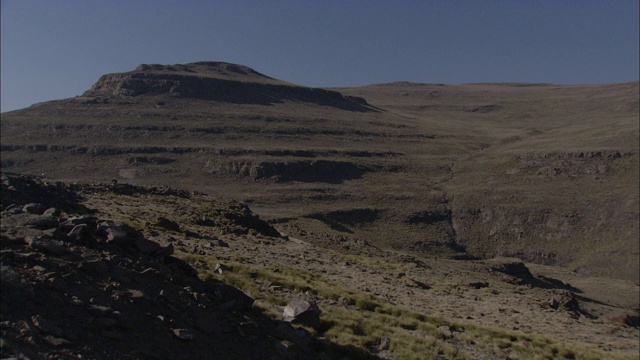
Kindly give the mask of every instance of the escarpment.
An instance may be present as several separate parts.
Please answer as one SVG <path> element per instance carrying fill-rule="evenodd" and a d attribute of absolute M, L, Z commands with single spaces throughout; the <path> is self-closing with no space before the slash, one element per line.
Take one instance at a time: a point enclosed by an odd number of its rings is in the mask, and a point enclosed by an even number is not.
<path fill-rule="evenodd" d="M 286 101 L 295 101 L 333 107 L 353 111 L 374 111 L 364 99 L 352 96 L 346 97 L 336 91 L 298 86 L 267 77 L 247 67 L 219 62 L 203 62 L 183 65 L 166 66 L 160 65 L 142 65 L 130 72 L 103 75 L 83 96 L 88 97 L 110 96 L 121 97 L 132 97 L 144 95 L 166 95 L 179 98 L 193 98 L 241 104 L 255 104 L 268 105 L 282 103 Z"/>

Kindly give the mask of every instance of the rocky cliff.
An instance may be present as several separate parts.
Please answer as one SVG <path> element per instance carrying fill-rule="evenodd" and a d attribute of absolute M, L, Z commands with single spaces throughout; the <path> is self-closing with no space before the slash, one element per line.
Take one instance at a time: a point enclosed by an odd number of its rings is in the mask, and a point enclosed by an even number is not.
<path fill-rule="evenodd" d="M 373 110 L 364 99 L 356 97 L 346 97 L 336 91 L 298 86 L 265 76 L 248 67 L 220 62 L 200 62 L 191 64 L 170 66 L 158 65 L 141 65 L 131 72 L 108 74 L 101 77 L 83 96 L 88 97 L 126 97 L 146 95 L 166 95 L 174 97 L 201 99 L 243 104 L 255 104 L 268 105 L 290 101 L 297 101 L 355 111 L 369 111 Z"/>

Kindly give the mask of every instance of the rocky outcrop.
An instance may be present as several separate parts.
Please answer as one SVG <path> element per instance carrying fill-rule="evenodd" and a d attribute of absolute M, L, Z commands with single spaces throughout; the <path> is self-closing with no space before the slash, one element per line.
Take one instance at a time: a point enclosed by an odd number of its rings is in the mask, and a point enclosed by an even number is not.
<path fill-rule="evenodd" d="M 536 279 L 524 263 L 516 261 L 510 262 L 505 262 L 492 265 L 489 269 L 491 271 L 500 272 L 512 277 L 512 282 L 519 284 L 531 284 L 535 283 Z"/>
<path fill-rule="evenodd" d="M 508 176 L 526 176 L 532 179 L 557 178 L 574 178 L 578 176 L 593 175 L 612 174 L 619 171 L 618 164 L 619 160 L 633 156 L 632 152 L 614 151 L 591 151 L 569 152 L 546 152 L 528 153 L 520 155 L 514 157 L 513 166 L 504 173 Z"/>
<path fill-rule="evenodd" d="M 173 245 L 163 246 L 146 238 L 143 233 L 126 224 L 102 219 L 92 215 L 72 214 L 73 207 L 58 209 L 46 208 L 47 192 L 51 190 L 52 199 L 63 197 L 71 201 L 77 198 L 69 188 L 63 192 L 36 179 L 4 174 L 3 179 L 3 209 L 0 229 L 1 261 L 1 314 L 2 356 L 12 358 L 113 358 L 128 359 L 151 358 L 231 358 L 258 359 L 257 354 L 272 354 L 283 341 L 298 341 L 293 327 L 286 335 L 274 331 L 280 323 L 251 311 L 254 299 L 239 289 L 221 282 L 200 280 L 195 269 L 188 263 L 172 255 Z M 287 355 L 297 358 L 317 359 L 312 346 L 287 350 Z M 35 194 L 43 195 L 43 203 L 27 203 Z M 19 189 L 21 196 L 4 197 Z"/>
<path fill-rule="evenodd" d="M 367 167 L 344 161 L 320 160 L 308 161 L 310 160 L 295 160 L 293 161 L 264 161 L 260 162 L 244 161 L 239 161 L 219 164 L 210 170 L 212 173 L 233 174 L 250 177 L 255 180 L 264 179 L 273 179 L 279 182 L 297 181 L 306 182 L 314 182 L 341 183 L 342 181 L 360 178 L 367 171 L 371 170 Z"/>
<path fill-rule="evenodd" d="M 427 210 L 417 211 L 410 214 L 405 218 L 405 223 L 410 224 L 432 224 L 442 222 L 451 223 L 451 209 L 439 209 L 437 210 Z"/>
<path fill-rule="evenodd" d="M 50 208 L 64 208 L 72 210 L 76 212 L 87 212 L 86 207 L 78 204 L 79 196 L 66 185 L 60 182 L 47 182 L 37 181 L 33 178 L 29 176 L 14 174 L 3 172 L 1 176 L 0 193 L 2 201 L 1 208 L 3 211 L 12 206 L 18 209 L 18 205 L 39 204 L 36 206 L 31 206 L 35 209 L 37 207 L 44 211 Z M 26 210 L 25 212 L 33 213 L 33 211 Z"/>
<path fill-rule="evenodd" d="M 249 68 L 232 64 L 211 62 L 171 66 L 153 65 L 142 65 L 132 72 L 103 75 L 93 87 L 82 95 L 86 97 L 128 97 L 146 95 L 168 95 L 172 97 L 202 99 L 241 104 L 251 104 L 270 105 L 290 101 L 306 102 L 324 106 L 329 106 L 352 111 L 374 111 L 363 98 L 346 97 L 335 91 L 297 86 L 266 77 Z"/>

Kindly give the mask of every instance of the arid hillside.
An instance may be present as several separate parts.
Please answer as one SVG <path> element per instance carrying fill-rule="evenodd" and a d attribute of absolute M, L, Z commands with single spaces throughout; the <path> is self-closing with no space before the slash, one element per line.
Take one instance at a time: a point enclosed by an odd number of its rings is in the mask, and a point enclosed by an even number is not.
<path fill-rule="evenodd" d="M 364 244 L 344 243 L 334 251 L 302 239 L 280 234 L 275 227 L 256 216 L 245 204 L 210 195 L 164 187 L 145 187 L 119 183 L 59 182 L 3 172 L 0 235 L 1 248 L 0 352 L 1 358 L 60 359 L 342 359 L 638 359 L 638 287 L 626 281 L 585 276 L 561 267 L 522 263 L 516 259 L 454 260 L 406 255 Z"/>
<path fill-rule="evenodd" d="M 238 64 L 204 62 L 181 65 L 142 65 L 131 72 L 105 75 L 80 97 L 38 104 L 1 115 L 2 225 L 1 353 L 3 358 L 87 358 L 176 359 L 205 358 L 272 359 L 493 359 L 497 358 L 584 359 L 634 359 L 638 357 L 639 207 L 639 83 L 567 86 L 547 84 L 473 84 L 457 85 L 394 83 L 335 89 L 309 88 L 274 79 Z"/>
<path fill-rule="evenodd" d="M 476 84 L 456 85 L 395 83 L 336 89 L 308 88 L 273 79 L 242 66 L 224 63 L 205 62 L 182 65 L 142 65 L 129 73 L 105 75 L 81 97 L 33 105 L 29 108 L 2 114 L 2 170 L 37 175 L 64 181 L 99 181 L 175 187 L 234 198 L 245 203 L 282 232 L 323 248 L 348 248 L 356 254 L 368 245 L 421 258 L 486 259 L 504 255 L 532 263 L 565 267 L 580 274 L 639 281 L 638 170 L 638 82 L 600 85 L 504 84 Z"/>

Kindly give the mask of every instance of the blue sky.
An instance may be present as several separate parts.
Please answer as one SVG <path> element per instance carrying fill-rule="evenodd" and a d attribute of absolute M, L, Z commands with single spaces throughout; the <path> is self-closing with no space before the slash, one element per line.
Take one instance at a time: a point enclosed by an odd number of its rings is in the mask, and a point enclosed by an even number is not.
<path fill-rule="evenodd" d="M 102 74 L 128 71 L 143 63 L 173 64 L 207 60 L 232 62 L 249 66 L 267 75 L 307 86 L 352 86 L 395 81 L 405 81 L 453 84 L 473 82 L 545 82 L 567 84 L 619 82 L 639 80 L 639 0 L 460 1 L 268 0 L 256 1 L 136 0 L 1 0 L 1 103 L 3 112 L 25 107 L 37 102 L 82 95 Z"/>

